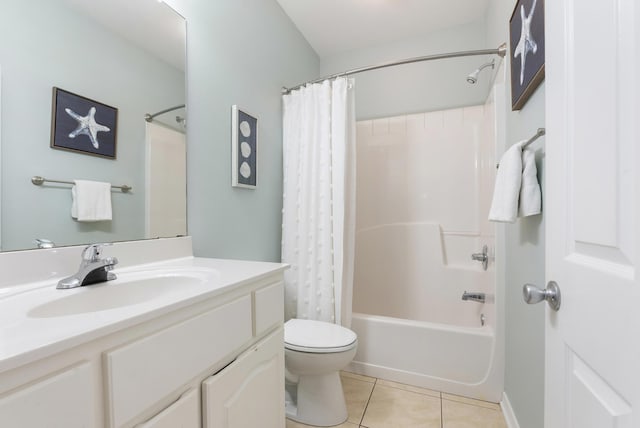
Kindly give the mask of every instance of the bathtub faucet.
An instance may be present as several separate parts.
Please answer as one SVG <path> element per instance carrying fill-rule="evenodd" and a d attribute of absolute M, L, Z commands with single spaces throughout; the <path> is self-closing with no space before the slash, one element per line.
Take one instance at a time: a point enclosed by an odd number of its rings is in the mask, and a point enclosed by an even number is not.
<path fill-rule="evenodd" d="M 485 293 L 473 292 L 469 292 L 465 291 L 462 296 L 462 300 L 466 301 L 469 300 L 477 302 L 484 303 L 485 301 Z"/>

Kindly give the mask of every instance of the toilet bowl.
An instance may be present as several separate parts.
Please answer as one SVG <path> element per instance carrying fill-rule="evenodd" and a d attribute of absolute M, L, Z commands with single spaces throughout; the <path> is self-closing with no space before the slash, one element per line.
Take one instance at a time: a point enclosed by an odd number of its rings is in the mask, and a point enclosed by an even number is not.
<path fill-rule="evenodd" d="M 346 421 L 348 416 L 339 371 L 348 365 L 355 356 L 357 345 L 357 336 L 353 331 L 338 325 L 320 321 L 292 319 L 285 323 L 285 329 L 286 409 L 287 418 L 309 425 L 322 426 L 338 425 Z"/>

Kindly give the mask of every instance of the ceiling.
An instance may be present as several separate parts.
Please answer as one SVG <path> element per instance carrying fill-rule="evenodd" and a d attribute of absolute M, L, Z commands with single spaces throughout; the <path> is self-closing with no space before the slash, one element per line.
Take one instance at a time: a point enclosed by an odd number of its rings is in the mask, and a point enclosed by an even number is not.
<path fill-rule="evenodd" d="M 488 6 L 489 0 L 277 0 L 283 9 L 321 58 L 327 57 L 341 52 L 424 36 L 436 31 L 473 22 L 483 17 Z"/>

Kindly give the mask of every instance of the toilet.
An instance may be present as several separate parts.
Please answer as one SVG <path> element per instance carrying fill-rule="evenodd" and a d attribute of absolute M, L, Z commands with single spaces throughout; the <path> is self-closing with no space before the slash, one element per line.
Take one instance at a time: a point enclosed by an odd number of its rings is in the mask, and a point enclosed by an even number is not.
<path fill-rule="evenodd" d="M 347 328 L 331 323 L 313 320 L 291 319 L 285 323 L 284 329 L 286 381 L 285 385 L 286 399 L 286 415 L 289 419 L 309 425 L 322 426 L 338 425 L 346 421 L 348 416 L 339 371 L 348 365 L 355 356 L 357 347 L 357 335 Z"/>

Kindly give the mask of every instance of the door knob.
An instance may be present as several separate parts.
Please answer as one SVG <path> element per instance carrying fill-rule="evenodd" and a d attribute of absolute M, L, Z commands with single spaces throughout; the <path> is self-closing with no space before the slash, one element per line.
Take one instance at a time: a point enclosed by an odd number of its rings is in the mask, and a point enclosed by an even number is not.
<path fill-rule="evenodd" d="M 541 289 L 533 284 L 525 284 L 523 287 L 523 297 L 525 302 L 529 304 L 535 304 L 545 300 L 554 311 L 558 311 L 561 303 L 561 293 L 558 284 L 554 281 L 550 281 L 545 289 Z"/>

